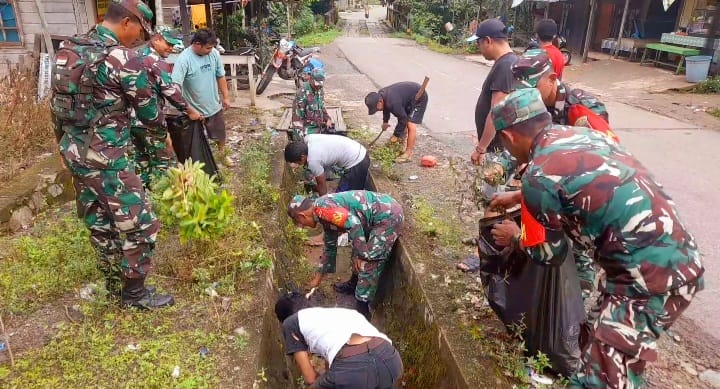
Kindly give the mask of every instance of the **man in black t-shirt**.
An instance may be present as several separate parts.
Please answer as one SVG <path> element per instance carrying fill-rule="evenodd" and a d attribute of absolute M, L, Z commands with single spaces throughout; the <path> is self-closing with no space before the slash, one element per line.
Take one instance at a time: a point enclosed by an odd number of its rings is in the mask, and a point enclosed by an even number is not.
<path fill-rule="evenodd" d="M 495 62 L 483 85 L 482 90 L 477 102 L 475 112 L 475 118 L 478 140 L 476 147 L 470 159 L 477 165 L 481 164 L 488 150 L 493 151 L 503 148 L 496 134 L 490 113 L 490 109 L 494 106 L 513 90 L 514 79 L 511 67 L 518 58 L 511 49 L 508 40 L 506 26 L 498 19 L 488 19 L 479 24 L 474 35 L 467 39 L 468 42 L 476 42 L 480 53 L 487 59 Z"/>
<path fill-rule="evenodd" d="M 382 130 L 386 130 L 389 126 L 388 122 L 391 114 L 397 118 L 397 124 L 390 142 L 400 142 L 407 134 L 407 143 L 404 152 L 397 158 L 396 162 L 409 162 L 412 157 L 416 136 L 416 124 L 421 124 L 427 107 L 428 99 L 427 91 L 423 93 L 419 100 L 414 100 L 422 85 L 414 82 L 399 82 L 381 89 L 377 92 L 372 92 L 367 95 L 365 99 L 365 103 L 368 108 L 369 115 L 373 115 L 378 111 L 383 111 L 383 117 Z"/>

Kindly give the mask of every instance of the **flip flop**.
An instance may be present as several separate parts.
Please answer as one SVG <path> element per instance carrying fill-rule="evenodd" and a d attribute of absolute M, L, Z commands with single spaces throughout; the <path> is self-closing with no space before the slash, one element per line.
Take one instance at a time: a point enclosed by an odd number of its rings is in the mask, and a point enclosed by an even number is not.
<path fill-rule="evenodd" d="M 474 255 L 470 255 L 461 262 L 456 265 L 456 268 L 464 272 L 468 273 L 472 273 L 477 272 L 480 268 L 480 260 L 478 256 Z"/>
<path fill-rule="evenodd" d="M 395 161 L 397 163 L 406 163 L 411 161 L 412 157 L 413 156 L 405 157 L 399 156 L 401 157 L 396 158 Z"/>

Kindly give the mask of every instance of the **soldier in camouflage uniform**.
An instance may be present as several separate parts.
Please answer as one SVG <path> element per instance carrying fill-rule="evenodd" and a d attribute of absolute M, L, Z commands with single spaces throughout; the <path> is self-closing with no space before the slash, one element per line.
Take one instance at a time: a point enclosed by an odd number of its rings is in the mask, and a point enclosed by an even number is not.
<path fill-rule="evenodd" d="M 123 304 L 149 309 L 174 304 L 172 296 L 155 294 L 145 286 L 145 279 L 151 268 L 151 258 L 160 224 L 151 208 L 132 160 L 128 158 L 130 143 L 130 108 L 134 109 L 138 119 L 148 126 L 160 127 L 164 116 L 157 111 L 158 97 L 153 88 L 154 81 L 142 64 L 142 59 L 127 47 L 149 35 L 152 11 L 140 0 L 112 0 L 103 21 L 86 34 L 64 42 L 56 55 L 54 66 L 54 91 L 52 107 L 56 117 L 68 109 L 75 120 L 59 120 L 56 132 L 61 135 L 59 149 L 72 174 L 80 180 L 82 188 L 78 197 L 85 223 L 91 233 L 91 242 L 100 254 L 110 293 L 119 293 Z M 63 95 L 60 81 L 71 72 L 86 59 L 81 85 L 69 87 L 71 93 Z M 80 47 L 76 42 L 95 42 L 84 46 L 86 50 L 97 50 L 93 56 L 74 59 L 72 52 L 61 47 Z M 122 282 L 122 291 L 115 289 L 120 278 Z"/>
<path fill-rule="evenodd" d="M 554 124 L 588 127 L 592 128 L 591 122 L 586 119 L 579 120 L 574 123 L 570 123 L 568 112 L 571 106 L 578 104 L 582 104 L 600 116 L 607 125 L 608 115 L 604 105 L 594 96 L 580 89 L 570 89 L 558 79 L 551 61 L 546 52 L 542 50 L 528 50 L 512 65 L 511 69 L 517 82 L 516 89 L 537 88 L 541 95 Z M 590 251 L 581 249 L 576 245 L 573 249 L 584 300 L 588 298 L 595 288 L 596 272 L 592 262 Z M 609 135 L 617 141 L 615 134 L 610 131 Z"/>
<path fill-rule="evenodd" d="M 288 213 L 295 222 L 303 227 L 314 228 L 318 222 L 324 227 L 324 252 L 323 259 L 309 287 L 317 287 L 326 273 L 335 273 L 336 267 L 337 243 L 339 233 L 347 232 L 352 247 L 353 275 L 348 284 L 352 284 L 348 294 L 354 293 L 357 301 L 357 310 L 370 318 L 369 304 L 374 298 L 380 276 L 387 264 L 388 259 L 404 219 L 403 211 L 401 205 L 389 195 L 367 191 L 358 190 L 325 195 L 314 200 L 299 196 L 294 197 L 288 209 Z"/>
<path fill-rule="evenodd" d="M 309 80 L 304 83 L 302 87 L 297 90 L 293 108 L 292 121 L 293 132 L 291 136 L 293 141 L 299 141 L 306 135 L 320 133 L 325 129 L 331 128 L 333 123 L 325 107 L 323 86 L 325 78 L 325 71 L 320 68 L 316 68 L 311 71 Z"/>
<path fill-rule="evenodd" d="M 490 206 L 504 208 L 522 203 L 522 230 L 510 222 L 497 225 L 494 232 L 497 244 L 510 245 L 523 250 L 537 262 L 556 266 L 570 248 L 566 236 L 581 248 L 594 249 L 594 260 L 608 275 L 600 286 L 601 294 L 591 312 L 593 316 L 581 337 L 582 361 L 578 371 L 570 379 L 570 388 L 636 388 L 642 385 L 642 375 L 647 362 L 657 360 L 657 338 L 671 326 L 688 306 L 694 295 L 703 288 L 703 268 L 694 239 L 680 220 L 673 202 L 644 166 L 622 147 L 603 134 L 584 127 L 554 126 L 537 89 L 522 89 L 511 94 L 492 109 L 496 130 L 500 131 L 504 145 L 521 163 L 528 162 L 527 172 L 523 175 L 521 192 L 503 194 L 495 198 Z"/>
<path fill-rule="evenodd" d="M 162 112 L 166 101 L 181 112 L 185 112 L 190 120 L 201 120 L 201 114 L 187 104 L 183 98 L 180 86 L 172 82 L 170 65 L 164 60 L 173 52 L 178 53 L 184 48 L 182 39 L 178 31 L 169 28 L 165 26 L 157 26 L 156 31 L 151 40 L 137 50 L 137 54 L 142 58 L 143 65 L 154 81 L 153 87 L 157 95 L 163 97 L 158 100 L 158 110 Z M 149 189 L 152 178 L 160 175 L 177 162 L 174 152 L 168 146 L 168 135 L 166 126 L 152 127 L 144 125 L 136 116 L 133 110 L 131 131 L 135 152 L 134 160 L 137 172 L 145 187 Z"/>

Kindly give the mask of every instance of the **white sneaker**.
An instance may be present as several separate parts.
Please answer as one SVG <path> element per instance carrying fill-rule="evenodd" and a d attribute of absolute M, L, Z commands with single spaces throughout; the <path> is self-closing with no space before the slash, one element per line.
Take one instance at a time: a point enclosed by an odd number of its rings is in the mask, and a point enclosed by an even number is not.
<path fill-rule="evenodd" d="M 347 232 L 342 234 L 338 237 L 338 243 L 337 241 L 338 246 L 342 246 L 342 247 L 346 246 L 350 246 L 349 241 L 348 233 Z"/>

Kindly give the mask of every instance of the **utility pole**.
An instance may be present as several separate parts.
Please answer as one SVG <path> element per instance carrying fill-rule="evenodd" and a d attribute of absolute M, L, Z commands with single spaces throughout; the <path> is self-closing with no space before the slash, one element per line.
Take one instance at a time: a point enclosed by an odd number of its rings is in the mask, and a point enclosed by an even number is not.
<path fill-rule="evenodd" d="M 179 0 L 179 5 L 180 13 L 182 28 L 182 32 L 185 38 L 185 43 L 188 44 L 190 29 L 190 20 L 188 11 L 187 6 L 187 0 Z"/>
<path fill-rule="evenodd" d="M 590 12 L 589 16 L 588 25 L 585 37 L 585 41 L 582 59 L 583 63 L 586 63 L 588 58 L 590 42 L 592 38 L 592 34 L 594 26 L 594 16 L 596 8 L 597 0 L 590 0 Z"/>

